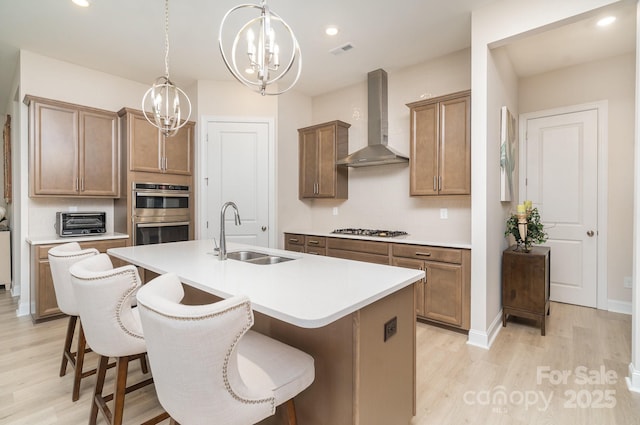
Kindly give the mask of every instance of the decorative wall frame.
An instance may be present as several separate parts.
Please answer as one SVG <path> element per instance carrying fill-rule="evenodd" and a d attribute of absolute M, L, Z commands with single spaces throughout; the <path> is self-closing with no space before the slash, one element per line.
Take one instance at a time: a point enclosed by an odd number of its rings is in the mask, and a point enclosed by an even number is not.
<path fill-rule="evenodd" d="M 4 156 L 4 198 L 6 203 L 9 204 L 12 202 L 12 182 L 11 175 L 12 177 L 11 166 L 11 116 L 7 114 L 3 132 Z"/>
<path fill-rule="evenodd" d="M 514 198 L 514 183 L 516 164 L 518 158 L 517 154 L 516 129 L 516 122 L 515 118 L 505 105 L 501 108 L 500 155 L 500 201 L 509 202 Z"/>

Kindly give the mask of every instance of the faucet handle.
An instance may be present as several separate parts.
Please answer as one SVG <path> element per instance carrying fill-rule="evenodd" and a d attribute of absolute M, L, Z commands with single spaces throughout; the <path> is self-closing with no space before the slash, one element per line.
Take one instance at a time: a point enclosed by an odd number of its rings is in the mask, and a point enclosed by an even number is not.
<path fill-rule="evenodd" d="M 217 241 L 215 237 L 213 237 L 214 247 L 215 245 L 214 250 L 214 252 L 219 252 L 220 249 L 218 245 Z"/>

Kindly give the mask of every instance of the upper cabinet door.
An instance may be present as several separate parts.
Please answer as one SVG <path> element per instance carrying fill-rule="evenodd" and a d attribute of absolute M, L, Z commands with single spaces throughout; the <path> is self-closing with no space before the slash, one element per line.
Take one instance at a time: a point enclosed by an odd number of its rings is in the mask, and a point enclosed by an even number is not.
<path fill-rule="evenodd" d="M 115 198 L 119 197 L 119 147 L 116 123 L 117 113 L 35 97 L 27 96 L 24 101 L 29 105 L 30 173 L 30 196 L 35 197 L 65 196 L 100 197 Z"/>
<path fill-rule="evenodd" d="M 470 92 L 466 91 L 449 95 L 408 104 L 411 116 L 410 141 L 410 196 L 436 195 L 469 195 L 471 191 L 470 130 Z"/>
<path fill-rule="evenodd" d="M 80 146 L 80 173 L 82 177 L 80 190 L 82 195 L 109 196 L 117 196 L 119 188 L 119 147 L 116 118 L 114 114 L 106 114 L 90 111 L 80 111 L 80 134 L 82 142 Z"/>
<path fill-rule="evenodd" d="M 164 147 L 164 156 L 163 173 L 192 175 L 192 149 L 194 124 L 188 123 L 178 131 L 177 135 L 170 137 L 164 137 L 163 143 Z"/>
<path fill-rule="evenodd" d="M 299 152 L 300 156 L 299 169 L 299 198 L 325 198 L 348 199 L 348 171 L 346 166 L 337 166 L 336 161 L 341 157 L 347 155 L 348 147 L 348 129 L 351 125 L 340 121 L 335 121 L 299 129 Z"/>
<path fill-rule="evenodd" d="M 37 101 L 31 101 L 30 106 L 31 173 L 30 196 L 45 195 L 76 195 L 79 188 L 78 160 L 79 156 L 78 109 L 54 103 L 50 104 Z"/>
<path fill-rule="evenodd" d="M 160 135 L 158 129 L 149 123 L 142 114 L 131 113 L 127 115 L 129 122 L 128 121 L 129 144 L 130 152 L 129 157 L 130 163 L 128 168 L 132 171 L 155 172 L 161 172 L 161 160 L 162 156 Z"/>
<path fill-rule="evenodd" d="M 439 156 L 439 174 L 441 178 L 439 189 L 440 195 L 468 195 L 471 191 L 471 178 L 470 173 L 471 169 L 470 124 L 470 95 L 459 98 L 440 102 L 440 118 L 441 140 Z"/>
<path fill-rule="evenodd" d="M 438 170 L 439 124 L 438 113 L 439 111 L 437 103 L 433 103 L 411 109 L 410 162 L 410 195 L 435 195 L 439 192 L 437 188 Z"/>

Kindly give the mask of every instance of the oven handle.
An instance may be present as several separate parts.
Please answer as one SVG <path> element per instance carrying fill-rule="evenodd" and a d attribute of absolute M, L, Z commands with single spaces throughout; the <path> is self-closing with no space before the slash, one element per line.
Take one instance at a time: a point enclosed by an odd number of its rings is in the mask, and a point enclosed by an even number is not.
<path fill-rule="evenodd" d="M 142 223 L 136 223 L 135 225 L 138 227 L 144 228 L 149 227 L 162 227 L 175 226 L 190 225 L 190 222 L 186 221 L 182 222 L 164 222 Z"/>
<path fill-rule="evenodd" d="M 136 196 L 153 197 L 181 197 L 188 198 L 190 194 L 186 193 L 159 193 L 155 192 L 153 193 L 145 192 L 141 192 L 135 191 Z"/>

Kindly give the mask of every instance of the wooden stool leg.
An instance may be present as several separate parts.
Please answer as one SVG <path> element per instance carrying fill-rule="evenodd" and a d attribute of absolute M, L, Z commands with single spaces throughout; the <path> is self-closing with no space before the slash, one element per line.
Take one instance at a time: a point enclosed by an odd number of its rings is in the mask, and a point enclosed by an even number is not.
<path fill-rule="evenodd" d="M 69 360 L 74 358 L 71 353 L 71 349 L 77 318 L 77 316 L 69 316 L 69 318 L 67 330 L 63 352 L 59 376 L 63 377 L 66 373 L 67 364 Z"/>
<path fill-rule="evenodd" d="M 82 326 L 81 321 L 79 324 L 79 332 L 77 344 L 76 355 L 75 369 L 73 389 L 72 396 L 72 401 L 77 401 L 79 398 L 81 380 L 84 375 L 83 370 L 84 359 L 86 348 L 86 340 Z"/>
<path fill-rule="evenodd" d="M 114 390 L 114 394 L 113 425 L 121 425 L 123 420 L 124 403 L 126 391 L 126 384 L 128 369 L 129 357 L 127 356 L 117 358 L 116 367 L 117 372 Z"/>
<path fill-rule="evenodd" d="M 297 419 L 296 415 L 294 399 L 292 398 L 293 399 L 289 399 L 286 403 L 286 414 L 288 422 L 289 425 L 297 425 Z"/>
<path fill-rule="evenodd" d="M 146 354 L 142 354 L 140 358 L 140 363 L 142 372 L 145 374 L 149 373 L 148 372 L 148 364 L 146 358 Z"/>
<path fill-rule="evenodd" d="M 100 356 L 94 393 L 91 407 L 89 425 L 95 425 L 97 421 L 97 418 L 99 407 L 104 403 L 102 395 L 104 384 L 107 367 L 109 360 L 109 358 L 105 356 Z"/>

